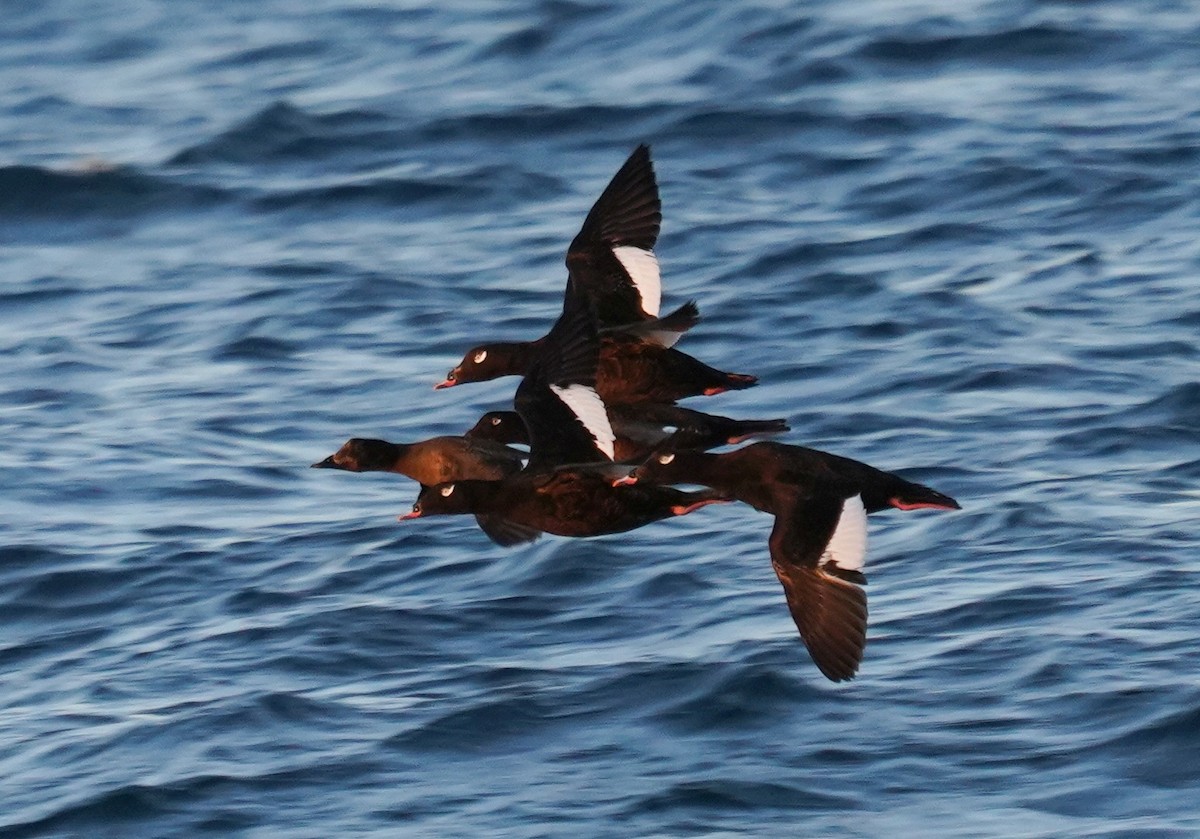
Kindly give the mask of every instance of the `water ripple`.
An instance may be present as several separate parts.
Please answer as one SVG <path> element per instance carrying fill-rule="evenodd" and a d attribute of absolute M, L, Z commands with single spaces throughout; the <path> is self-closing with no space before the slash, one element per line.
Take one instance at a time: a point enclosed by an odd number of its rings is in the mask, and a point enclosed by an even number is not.
<path fill-rule="evenodd" d="M 14 5 L 0 39 L 0 65 L 14 81 L 0 105 L 0 209 L 5 250 L 0 528 L 0 764 L 3 835 L 651 835 L 957 836 L 1191 836 L 1196 834 L 1197 618 L 1197 263 L 1198 14 L 1184 3 L 1137 10 L 1111 1 L 923 4 L 599 5 L 563 0 L 517 5 L 184 4 L 153 12 L 127 0 Z M 418 489 L 406 478 L 309 469 L 350 435 L 408 441 L 468 429 L 483 412 L 511 404 L 515 379 L 436 392 L 432 386 L 473 343 L 542 335 L 562 306 L 565 248 L 614 167 L 640 141 L 651 142 L 665 207 L 658 253 L 668 305 L 696 298 L 705 318 L 680 347 L 713 365 L 760 374 L 759 387 L 687 403 L 733 417 L 787 417 L 787 440 L 854 456 L 956 495 L 964 510 L 873 515 L 868 563 L 871 622 L 862 672 L 849 684 L 828 684 L 811 665 L 769 563 L 770 518 L 733 504 L 612 537 L 499 549 L 468 518 L 397 523 Z"/>

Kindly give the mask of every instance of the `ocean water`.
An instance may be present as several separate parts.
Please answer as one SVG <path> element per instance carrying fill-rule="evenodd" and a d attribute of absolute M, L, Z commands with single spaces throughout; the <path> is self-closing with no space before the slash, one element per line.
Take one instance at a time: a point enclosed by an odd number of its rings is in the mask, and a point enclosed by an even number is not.
<path fill-rule="evenodd" d="M 1200 11 L 1187 2 L 669 2 L 373 3 L 349 1 L 177 4 L 132 0 L 48 0 L 7 5 L 0 33 L 0 478 L 0 837 L 717 836 L 1187 837 L 1200 835 L 1200 348 Z M 564 249 L 606 181 L 639 141 L 651 142 L 662 191 L 665 306 L 696 298 L 705 317 L 681 347 L 718 367 L 761 375 L 760 387 L 688 403 L 727 416 L 789 418 L 789 440 L 859 458 L 954 494 L 962 512 L 883 513 L 871 519 L 869 646 L 857 680 L 839 686 L 823 680 L 800 644 L 766 555 L 770 518 L 731 504 L 614 537 L 499 549 L 464 518 L 397 523 L 416 495 L 411 481 L 308 469 L 351 435 L 409 441 L 462 430 L 512 397 L 512 379 L 435 393 L 431 385 L 476 341 L 541 335 L 562 300 Z"/>

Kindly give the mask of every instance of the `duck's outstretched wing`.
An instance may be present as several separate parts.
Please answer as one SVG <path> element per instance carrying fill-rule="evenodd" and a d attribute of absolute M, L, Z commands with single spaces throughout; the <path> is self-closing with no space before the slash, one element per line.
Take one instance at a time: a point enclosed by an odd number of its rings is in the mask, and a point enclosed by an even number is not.
<path fill-rule="evenodd" d="M 865 645 L 868 610 L 866 593 L 861 586 L 866 580 L 861 571 L 866 552 L 866 513 L 860 496 L 829 490 L 796 500 L 789 511 L 777 511 L 775 525 L 769 541 L 772 565 L 783 588 L 791 615 L 813 660 L 824 675 L 832 681 L 848 680 L 855 675 L 862 658 Z"/>
<path fill-rule="evenodd" d="M 658 317 L 661 298 L 661 281 L 657 259 L 653 250 L 661 226 L 661 203 L 648 147 L 640 144 L 616 174 L 588 213 L 581 229 L 568 248 L 566 262 L 569 274 L 568 291 L 574 290 L 592 303 L 601 326 L 617 326 Z"/>
<path fill-rule="evenodd" d="M 562 314 L 542 343 L 538 356 L 517 390 L 513 405 L 528 429 L 530 453 L 527 469 L 533 470 L 573 463 L 585 463 L 600 460 L 612 460 L 614 437 L 604 404 L 595 391 L 596 373 L 599 357 L 599 338 L 594 315 L 589 302 L 582 296 L 568 290 Z"/>
<path fill-rule="evenodd" d="M 475 518 L 482 531 L 494 542 L 502 546 L 509 547 L 534 541 L 542 535 L 541 531 L 508 520 L 499 515 L 487 514 L 476 514 Z"/>

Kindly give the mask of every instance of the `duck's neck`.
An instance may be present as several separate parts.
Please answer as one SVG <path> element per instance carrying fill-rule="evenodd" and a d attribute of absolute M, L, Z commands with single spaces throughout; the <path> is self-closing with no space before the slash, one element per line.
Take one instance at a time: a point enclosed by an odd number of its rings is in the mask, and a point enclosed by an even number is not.
<path fill-rule="evenodd" d="M 503 497 L 500 481 L 475 480 L 457 481 L 457 491 L 463 492 L 470 512 L 477 514 L 486 514 L 495 510 Z"/>
<path fill-rule="evenodd" d="M 412 444 L 394 443 L 387 448 L 387 457 L 376 467 L 378 471 L 385 471 L 407 475 L 409 471 L 410 464 L 409 460 L 412 453 Z"/>
<path fill-rule="evenodd" d="M 720 468 L 721 462 L 719 456 L 706 452 L 696 451 L 678 452 L 677 457 L 681 459 L 680 472 L 686 473 L 686 478 L 689 483 L 696 483 L 726 492 L 731 479 L 726 470 Z"/>
<path fill-rule="evenodd" d="M 688 452 L 686 464 L 689 479 L 717 490 L 765 512 L 771 512 L 774 506 L 770 489 L 764 476 L 740 467 L 736 452 L 717 454 L 705 452 Z"/>
<path fill-rule="evenodd" d="M 496 375 L 524 375 L 537 356 L 540 345 L 540 341 L 508 342 L 502 342 L 492 345 L 488 352 L 494 353 L 496 357 L 504 359 L 503 370 Z"/>

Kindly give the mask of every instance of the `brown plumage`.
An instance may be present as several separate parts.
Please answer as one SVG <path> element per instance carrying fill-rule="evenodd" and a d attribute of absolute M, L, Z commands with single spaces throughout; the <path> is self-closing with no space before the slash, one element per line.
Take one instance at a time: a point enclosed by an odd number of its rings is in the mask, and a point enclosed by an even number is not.
<path fill-rule="evenodd" d="M 522 465 L 523 453 L 492 441 L 456 436 L 442 436 L 410 444 L 394 443 L 375 439 L 351 438 L 335 453 L 311 466 L 315 468 L 331 468 L 354 472 L 383 471 L 404 475 L 426 486 L 451 481 L 475 479 L 498 480 L 519 471 Z"/>
<path fill-rule="evenodd" d="M 745 389 L 757 385 L 757 377 L 748 374 L 728 373 L 714 368 L 679 350 L 614 334 L 602 342 L 597 379 L 597 391 L 607 403 L 669 403 L 692 396 L 710 396 L 729 390 Z"/>

